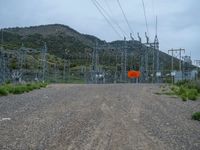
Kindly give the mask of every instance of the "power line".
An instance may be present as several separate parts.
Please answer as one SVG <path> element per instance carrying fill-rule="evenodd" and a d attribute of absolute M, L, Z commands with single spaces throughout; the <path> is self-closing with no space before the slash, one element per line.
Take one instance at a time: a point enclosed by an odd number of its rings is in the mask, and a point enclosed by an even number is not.
<path fill-rule="evenodd" d="M 91 0 L 92 2 L 101 14 L 107 22 L 115 32 L 120 38 L 123 38 L 120 34 L 115 28 L 106 16 L 100 8 L 99 9 L 100 5 L 99 7 L 98 4 L 96 0 Z"/>
<path fill-rule="evenodd" d="M 131 27 L 131 25 L 130 25 L 125 13 L 119 0 L 117 0 L 119 6 L 121 10 L 126 22 L 128 26 L 128 27 L 132 33 L 134 37 L 134 33 Z"/>
<path fill-rule="evenodd" d="M 124 35 L 125 37 L 125 34 L 128 38 L 129 36 L 122 28 L 116 20 L 111 18 L 109 14 L 107 12 L 107 14 L 112 21 L 116 24 L 119 29 Z M 112 11 L 107 1 L 108 0 L 104 0 L 105 3 L 111 15 L 114 16 Z M 105 10 L 105 12 L 106 12 L 106 11 Z"/>
<path fill-rule="evenodd" d="M 142 0 L 143 11 L 144 13 L 145 21 L 147 33 L 149 35 L 148 22 L 147 21 L 146 10 L 144 0 Z"/>
<path fill-rule="evenodd" d="M 109 14 L 101 5 L 97 0 L 95 0 L 98 5 L 108 17 L 115 25 L 116 23 L 116 25 L 119 29 L 124 35 L 123 36 L 127 35 L 126 34 L 118 23 L 115 19 L 112 19 L 112 18 Z M 108 8 L 109 8 L 109 9 L 112 15 L 112 11 L 111 11 L 109 6 L 108 3 L 106 3 Z M 104 0 L 104 1 L 105 1 L 106 0 Z"/>

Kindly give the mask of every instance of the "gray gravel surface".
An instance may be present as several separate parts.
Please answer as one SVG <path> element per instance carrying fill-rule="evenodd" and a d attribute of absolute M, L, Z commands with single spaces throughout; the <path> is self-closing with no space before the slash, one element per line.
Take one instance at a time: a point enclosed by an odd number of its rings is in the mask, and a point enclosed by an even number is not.
<path fill-rule="evenodd" d="M 184 102 L 179 99 L 164 95 L 159 95 L 153 94 L 160 90 L 159 85 L 143 84 L 88 85 L 75 85 L 56 84 L 48 86 L 46 89 L 32 91 L 32 92 L 20 95 L 10 95 L 6 97 L 0 97 L 0 150 L 90 150 L 200 150 L 200 122 L 191 120 L 191 114 L 200 110 L 200 100 L 196 101 L 190 101 Z"/>

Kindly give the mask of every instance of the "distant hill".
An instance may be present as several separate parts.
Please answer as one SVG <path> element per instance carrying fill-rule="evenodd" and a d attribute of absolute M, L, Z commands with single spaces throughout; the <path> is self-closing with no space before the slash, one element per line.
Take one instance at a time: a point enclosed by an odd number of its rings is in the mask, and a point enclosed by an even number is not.
<path fill-rule="evenodd" d="M 46 42 L 48 47 L 49 53 L 54 54 L 58 56 L 63 56 L 65 48 L 66 49 L 70 49 L 72 54 L 75 53 L 79 52 L 83 52 L 84 49 L 93 47 L 96 41 L 99 43 L 104 43 L 100 39 L 94 36 L 89 35 L 85 34 L 82 34 L 67 26 L 58 24 L 54 24 L 50 25 L 45 25 L 29 27 L 19 28 L 20 27 L 12 28 L 8 28 L 4 29 L 4 43 L 6 48 L 11 49 L 15 49 L 20 47 L 22 43 L 23 43 L 25 47 L 36 48 L 36 49 L 41 48 L 44 44 L 44 42 Z"/>

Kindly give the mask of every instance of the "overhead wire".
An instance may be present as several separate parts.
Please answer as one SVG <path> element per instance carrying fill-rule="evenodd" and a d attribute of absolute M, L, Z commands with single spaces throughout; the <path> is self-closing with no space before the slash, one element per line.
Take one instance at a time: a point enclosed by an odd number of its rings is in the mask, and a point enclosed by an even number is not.
<path fill-rule="evenodd" d="M 143 10 L 145 21 L 146 29 L 147 35 L 149 35 L 148 22 L 147 20 L 146 9 L 145 5 L 144 0 L 140 0 L 142 1 Z"/>
<path fill-rule="evenodd" d="M 119 29 L 124 35 L 125 37 L 125 34 L 128 38 L 129 36 L 122 28 L 119 24 L 114 18 L 113 20 L 111 16 L 110 18 L 110 15 L 107 13 L 109 17 L 116 25 Z M 108 9 L 108 10 L 112 16 L 114 16 L 112 11 L 107 1 L 108 0 L 104 0 L 105 3 Z"/>
<path fill-rule="evenodd" d="M 121 10 L 125 20 L 127 24 L 129 29 L 135 38 L 134 33 L 130 24 L 127 18 L 124 10 L 123 9 L 121 4 L 119 0 L 117 0 L 119 6 Z"/>
<path fill-rule="evenodd" d="M 103 16 L 106 21 L 111 27 L 117 35 L 121 38 L 123 38 L 119 32 L 118 32 L 110 21 L 106 16 L 101 9 L 102 9 L 98 2 L 95 0 L 91 0 L 94 5 L 98 10 L 102 16 Z"/>

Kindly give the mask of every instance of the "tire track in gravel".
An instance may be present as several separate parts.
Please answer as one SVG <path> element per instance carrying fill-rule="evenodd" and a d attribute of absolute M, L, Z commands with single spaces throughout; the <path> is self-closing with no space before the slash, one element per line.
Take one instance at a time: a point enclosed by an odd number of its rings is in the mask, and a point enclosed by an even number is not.
<path fill-rule="evenodd" d="M 191 106 L 186 103 L 176 99 L 172 99 L 168 97 L 155 95 L 153 94 L 157 88 L 154 88 L 149 91 L 150 94 L 145 97 L 149 99 L 149 103 L 143 100 L 142 102 L 142 106 L 144 106 L 143 110 L 146 115 L 142 115 L 142 123 L 148 131 L 149 132 L 154 136 L 159 137 L 161 141 L 165 142 L 169 147 L 171 149 L 178 150 L 180 149 L 187 150 L 191 149 L 198 150 L 200 146 L 200 132 L 198 132 L 199 125 L 198 123 L 191 120 L 191 117 L 192 111 L 190 110 Z M 198 105 L 199 102 L 196 102 L 196 106 L 197 105 Z M 181 112 L 184 110 L 185 114 Z M 186 116 L 191 116 L 189 117 L 184 117 Z M 145 120 L 149 120 L 148 122 Z M 190 103 L 191 101 L 187 102 Z M 190 113 L 185 113 L 188 112 Z M 151 117 L 151 122 L 150 120 Z"/>

